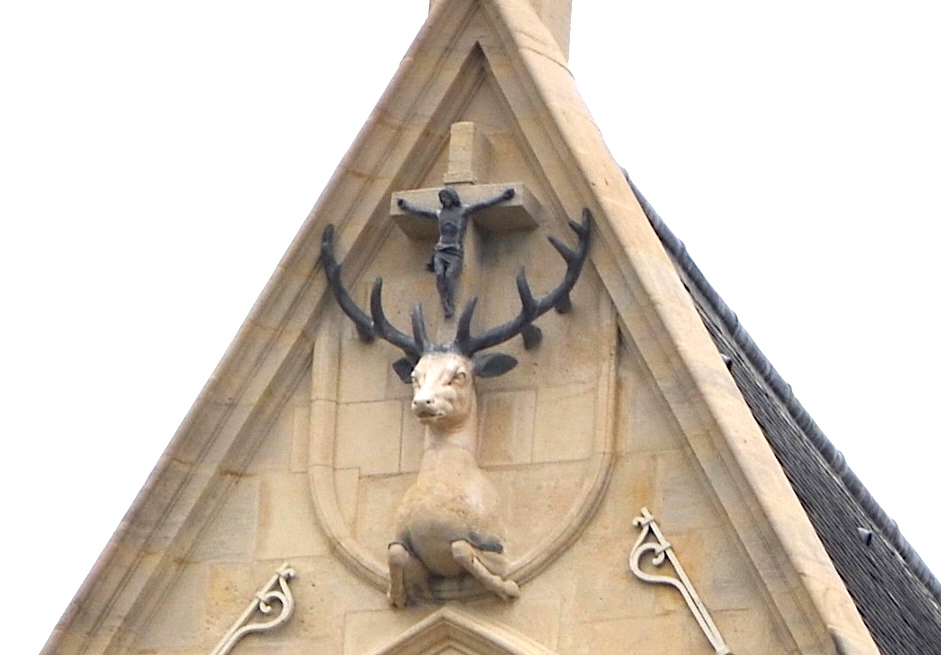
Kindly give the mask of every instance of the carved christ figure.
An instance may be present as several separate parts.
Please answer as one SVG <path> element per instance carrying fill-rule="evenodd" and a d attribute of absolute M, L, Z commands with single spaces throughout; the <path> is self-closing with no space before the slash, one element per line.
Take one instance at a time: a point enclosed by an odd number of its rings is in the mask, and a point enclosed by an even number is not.
<path fill-rule="evenodd" d="M 403 210 L 420 217 L 434 219 L 438 221 L 439 239 L 426 267 L 436 275 L 436 284 L 445 317 L 450 318 L 454 313 L 454 300 L 458 275 L 462 271 L 463 255 L 463 244 L 470 215 L 515 197 L 514 188 L 509 188 L 499 195 L 484 201 L 470 205 L 463 205 L 456 190 L 450 187 L 445 187 L 437 194 L 442 205 L 440 210 L 428 210 L 415 206 L 403 198 L 398 199 L 397 204 Z"/>

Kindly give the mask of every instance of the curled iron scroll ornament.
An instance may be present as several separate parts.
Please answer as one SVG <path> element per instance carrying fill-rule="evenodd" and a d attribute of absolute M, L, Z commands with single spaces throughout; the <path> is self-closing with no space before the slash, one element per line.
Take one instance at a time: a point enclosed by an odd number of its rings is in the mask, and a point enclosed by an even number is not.
<path fill-rule="evenodd" d="M 265 586 L 260 589 L 243 613 L 209 655 L 226 655 L 231 652 L 240 639 L 247 634 L 272 630 L 288 621 L 293 613 L 295 602 L 287 581 L 296 576 L 296 572 L 286 564 L 283 564 Z M 252 623 L 248 623 L 256 613 L 265 616 L 271 615 L 276 605 L 280 605 L 280 611 L 269 620 Z"/>
<path fill-rule="evenodd" d="M 681 593 L 691 612 L 713 647 L 716 655 L 732 655 L 732 652 L 724 642 L 716 626 L 691 583 L 671 545 L 666 539 L 654 517 L 645 506 L 639 515 L 633 519 L 633 524 L 642 530 L 631 552 L 629 560 L 630 567 L 635 576 L 646 582 L 656 584 L 666 584 L 674 587 Z M 641 569 L 641 560 L 648 552 L 651 556 L 650 563 L 656 567 L 661 567 L 668 559 L 677 577 L 647 573 Z M 655 541 L 647 541 L 652 536 Z"/>

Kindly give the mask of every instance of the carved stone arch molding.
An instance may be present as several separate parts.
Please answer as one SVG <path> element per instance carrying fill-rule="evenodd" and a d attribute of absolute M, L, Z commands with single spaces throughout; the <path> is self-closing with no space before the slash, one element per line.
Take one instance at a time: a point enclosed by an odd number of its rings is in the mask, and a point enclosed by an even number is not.
<path fill-rule="evenodd" d="M 617 323 L 613 306 L 594 270 L 588 265 L 571 296 L 575 310 L 561 316 L 552 311 L 540 320 L 545 340 L 536 350 L 525 351 L 518 339 L 503 346 L 521 363 L 508 375 L 483 381 L 478 387 L 481 416 L 479 463 L 502 497 L 507 534 L 508 577 L 523 585 L 561 555 L 580 535 L 602 500 L 612 470 L 615 434 L 617 378 Z M 400 382 L 389 365 L 401 354 L 385 343 L 362 344 L 353 327 L 335 306 L 327 306 L 316 331 L 313 358 L 308 478 L 316 513 L 336 556 L 357 574 L 385 593 L 389 583 L 386 553 L 396 506 L 414 481 L 422 453 L 422 428 L 409 411 L 410 387 Z M 432 280 L 398 274 L 388 276 L 383 296 L 392 321 L 405 327 L 407 312 L 417 299 L 427 307 L 437 304 Z M 485 594 L 481 584 L 469 577 L 433 580 L 429 600 L 467 599 Z M 517 310 L 515 288 L 485 296 L 477 320 L 483 324 L 500 322 Z M 383 248 L 351 288 L 354 295 L 366 297 L 368 282 L 379 272 L 399 268 L 394 261 L 383 261 L 383 252 L 396 253 L 396 244 Z M 530 257 L 526 264 L 536 287 L 558 277 L 558 262 L 550 257 Z M 487 289 L 511 284 L 518 261 L 491 264 L 481 283 Z M 454 331 L 453 323 L 439 319 L 438 332 Z"/>
<path fill-rule="evenodd" d="M 554 651 L 507 627 L 477 618 L 450 606 L 445 606 L 428 617 L 371 655 L 449 655 L 453 653 L 464 655 L 556 655 Z"/>

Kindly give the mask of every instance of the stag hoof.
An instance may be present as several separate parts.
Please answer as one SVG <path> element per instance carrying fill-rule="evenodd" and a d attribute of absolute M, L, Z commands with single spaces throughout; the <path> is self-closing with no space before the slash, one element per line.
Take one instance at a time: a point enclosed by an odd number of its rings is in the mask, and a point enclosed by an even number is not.
<path fill-rule="evenodd" d="M 404 590 L 400 593 L 393 593 L 392 589 L 390 589 L 387 594 L 387 599 L 390 605 L 391 606 L 398 609 L 406 608 L 408 599 L 406 593 L 405 595 Z"/>
<path fill-rule="evenodd" d="M 520 590 L 518 584 L 511 580 L 504 580 L 501 589 L 496 592 L 497 594 L 502 600 L 507 601 L 515 599 L 520 596 Z"/>

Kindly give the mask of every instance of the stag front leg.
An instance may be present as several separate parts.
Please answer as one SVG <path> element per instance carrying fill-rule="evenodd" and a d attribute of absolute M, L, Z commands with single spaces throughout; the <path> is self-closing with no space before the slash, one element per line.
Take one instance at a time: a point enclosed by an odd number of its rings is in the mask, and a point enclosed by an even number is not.
<path fill-rule="evenodd" d="M 388 564 L 390 576 L 390 585 L 387 596 L 390 604 L 395 607 L 402 608 L 406 606 L 408 598 L 405 588 L 405 569 L 411 556 L 409 554 L 402 544 L 396 543 L 391 543 L 388 548 Z"/>
<path fill-rule="evenodd" d="M 390 577 L 390 585 L 387 596 L 390 604 L 397 608 L 404 608 L 416 591 L 427 591 L 428 579 L 428 571 L 421 561 L 411 555 L 401 543 L 393 542 L 388 549 L 388 562 Z"/>
<path fill-rule="evenodd" d="M 506 580 L 493 571 L 502 572 L 505 567 L 505 560 L 502 554 L 479 550 L 466 540 L 458 540 L 451 543 L 452 554 L 455 560 L 473 576 L 479 580 L 486 588 L 505 600 L 520 597 L 519 586 L 513 580 Z"/>

